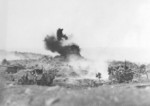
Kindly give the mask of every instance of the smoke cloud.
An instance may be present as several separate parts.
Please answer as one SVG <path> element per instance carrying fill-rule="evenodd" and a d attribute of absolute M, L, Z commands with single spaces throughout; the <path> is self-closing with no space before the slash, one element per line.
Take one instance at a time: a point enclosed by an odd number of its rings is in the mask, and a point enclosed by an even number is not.
<path fill-rule="evenodd" d="M 80 48 L 77 44 L 73 43 L 69 43 L 71 44 L 64 45 L 65 41 L 69 40 L 68 35 L 67 37 L 64 33 L 63 35 L 63 29 L 59 28 L 57 31 L 56 35 L 58 36 L 52 35 L 51 36 L 47 35 L 44 40 L 45 41 L 46 49 L 51 51 L 52 52 L 56 53 L 54 52 L 56 52 L 60 54 L 62 56 L 66 57 L 70 55 L 82 56 L 80 54 Z"/>
<path fill-rule="evenodd" d="M 46 49 L 49 50 L 54 53 L 59 53 L 61 57 L 62 56 L 67 57 L 68 61 L 68 64 L 71 65 L 75 72 L 79 74 L 80 76 L 80 78 L 89 78 L 91 79 L 96 78 L 96 75 L 99 71 L 102 75 L 103 80 L 108 78 L 107 67 L 107 63 L 102 60 L 104 59 L 97 60 L 99 59 L 93 60 L 92 60 L 90 55 L 86 56 L 77 44 L 72 43 L 68 43 L 69 39 L 70 40 L 68 36 L 65 35 L 67 34 L 63 34 L 63 29 L 59 28 L 56 33 L 56 35 L 50 35 L 52 36 L 47 35 L 44 40 L 45 42 Z M 82 57 L 81 55 L 82 53 Z"/>

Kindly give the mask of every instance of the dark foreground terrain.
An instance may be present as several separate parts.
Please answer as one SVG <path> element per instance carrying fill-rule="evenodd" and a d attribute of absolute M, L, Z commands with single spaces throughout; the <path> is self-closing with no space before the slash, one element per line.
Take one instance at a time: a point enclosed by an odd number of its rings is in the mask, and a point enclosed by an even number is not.
<path fill-rule="evenodd" d="M 29 86 L 18 86 L 8 85 L 4 87 L 3 85 L 1 88 L 0 94 L 1 96 L 0 100 L 1 102 L 1 106 L 149 106 L 150 104 L 150 99 L 149 101 L 150 95 L 150 87 L 145 87 L 144 85 L 138 84 L 130 85 L 132 84 L 127 84 L 125 85 L 105 85 L 95 88 L 88 87 L 83 89 L 84 88 L 69 88 L 56 86 L 48 87 L 37 86 L 33 85 Z"/>

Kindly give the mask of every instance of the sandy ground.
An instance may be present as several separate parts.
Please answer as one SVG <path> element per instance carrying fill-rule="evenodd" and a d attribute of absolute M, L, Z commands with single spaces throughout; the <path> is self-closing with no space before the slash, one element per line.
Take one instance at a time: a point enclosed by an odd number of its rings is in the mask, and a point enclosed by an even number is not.
<path fill-rule="evenodd" d="M 1 105 L 0 106 L 149 106 L 150 104 L 150 99 L 149 101 L 150 95 L 150 87 L 139 84 L 134 85 L 128 84 L 124 84 L 122 85 L 104 85 L 99 87 L 93 88 L 89 87 L 85 88 L 80 87 L 80 88 L 71 87 L 65 88 L 67 87 L 54 86 L 50 87 L 36 86 L 34 85 L 28 86 L 8 85 L 2 88 L 0 93 L 1 97 L 0 99 L 1 103 Z"/>

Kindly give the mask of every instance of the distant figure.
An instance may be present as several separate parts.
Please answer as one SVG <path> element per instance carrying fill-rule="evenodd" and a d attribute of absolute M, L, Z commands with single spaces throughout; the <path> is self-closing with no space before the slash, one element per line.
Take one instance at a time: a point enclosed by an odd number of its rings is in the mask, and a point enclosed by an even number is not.
<path fill-rule="evenodd" d="M 96 79 L 97 77 L 100 81 L 101 77 L 101 73 L 99 71 L 96 75 Z"/>
<path fill-rule="evenodd" d="M 66 40 L 69 38 L 64 34 L 63 33 L 63 29 L 59 28 L 57 31 L 57 37 L 58 41 L 62 40 L 64 38 Z"/>

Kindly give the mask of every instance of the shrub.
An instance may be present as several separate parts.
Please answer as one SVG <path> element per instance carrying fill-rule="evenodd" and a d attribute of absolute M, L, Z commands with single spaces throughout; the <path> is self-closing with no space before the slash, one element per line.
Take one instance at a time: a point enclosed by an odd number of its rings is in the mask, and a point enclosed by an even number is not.
<path fill-rule="evenodd" d="M 38 71 L 34 69 L 34 70 L 26 72 L 19 80 L 18 78 L 18 84 L 25 85 L 33 85 L 33 84 L 46 86 L 50 86 L 52 84 L 55 77 L 54 73 L 52 73 L 45 71 L 45 72 L 40 70 L 40 72 L 41 73 L 36 73 L 39 72 L 39 69 Z"/>
<path fill-rule="evenodd" d="M 10 64 L 9 61 L 8 61 L 5 59 L 3 59 L 1 64 L 4 65 L 9 65 Z"/>
<path fill-rule="evenodd" d="M 108 70 L 108 72 L 110 80 L 114 81 L 115 82 L 121 83 L 125 82 L 129 82 L 132 81 L 133 77 L 134 79 L 134 72 L 135 74 L 134 69 L 136 67 L 131 67 L 134 65 L 131 63 L 126 61 L 124 62 L 113 62 L 109 65 Z"/>
<path fill-rule="evenodd" d="M 7 66 L 6 72 L 9 74 L 13 74 L 18 72 L 19 70 L 24 69 L 24 67 L 20 65 L 16 66 L 18 65 L 14 66 Z"/>
<path fill-rule="evenodd" d="M 146 65 L 142 64 L 141 66 L 140 64 L 140 72 L 141 74 L 145 74 L 147 77 L 148 80 L 149 78 L 148 73 L 146 69 Z"/>

